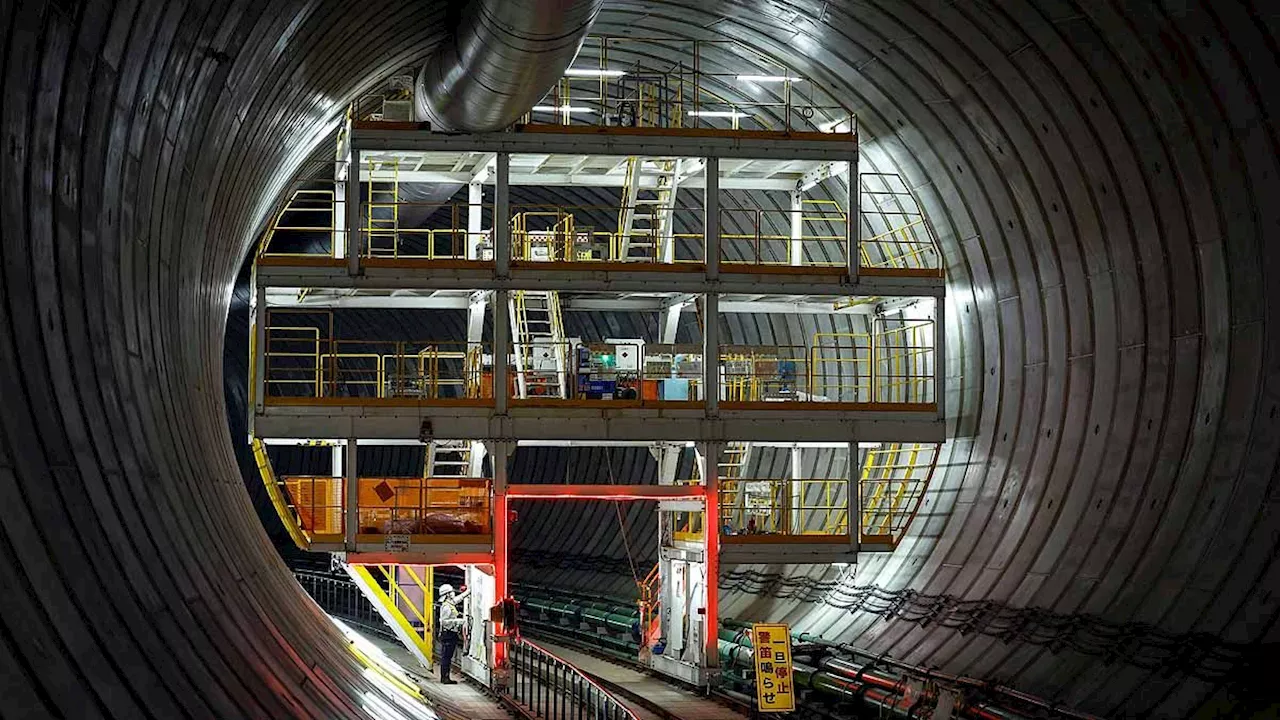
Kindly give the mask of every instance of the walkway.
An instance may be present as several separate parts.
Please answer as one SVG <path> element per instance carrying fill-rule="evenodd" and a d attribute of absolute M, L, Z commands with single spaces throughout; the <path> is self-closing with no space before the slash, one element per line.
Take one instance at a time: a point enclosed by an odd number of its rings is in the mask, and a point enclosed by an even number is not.
<path fill-rule="evenodd" d="M 418 685 L 431 706 L 445 720 L 511 720 L 512 715 L 496 700 L 482 691 L 470 681 L 463 681 L 461 670 L 455 670 L 454 677 L 460 681 L 453 685 L 442 685 L 438 679 L 438 671 L 426 671 L 413 656 L 398 643 L 394 643 L 370 633 L 360 632 L 363 636 L 378 647 L 384 654 L 417 680 Z"/>
<path fill-rule="evenodd" d="M 618 664 L 612 663 L 573 649 L 539 640 L 538 644 L 593 677 L 606 682 L 606 689 L 614 686 L 624 691 L 617 696 L 642 720 L 666 720 L 673 717 L 682 720 L 741 720 L 747 716 L 707 698 L 696 695 L 658 678 Z M 666 712 L 660 715 L 649 707 L 660 707 Z M 640 705 L 634 697 L 644 698 L 647 702 Z"/>

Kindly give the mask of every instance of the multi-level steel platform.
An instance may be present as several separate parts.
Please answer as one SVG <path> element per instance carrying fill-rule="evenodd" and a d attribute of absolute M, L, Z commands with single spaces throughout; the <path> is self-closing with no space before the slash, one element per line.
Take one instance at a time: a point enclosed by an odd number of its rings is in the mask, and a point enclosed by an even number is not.
<path fill-rule="evenodd" d="M 938 248 L 909 189 L 897 176 L 857 175 L 857 137 L 851 117 L 844 133 L 713 128 L 528 124 L 490 134 L 439 133 L 413 123 L 350 121 L 340 136 L 333 171 L 300 180 L 262 242 L 255 264 L 251 427 L 268 488 L 296 542 L 307 550 L 336 552 L 426 665 L 430 663 L 430 566 L 466 565 L 475 622 L 488 623 L 488 608 L 506 596 L 509 502 L 591 498 L 658 504 L 661 561 L 640 589 L 644 659 L 653 669 L 701 685 L 716 662 L 716 581 L 721 563 L 855 563 L 858 552 L 893 550 L 919 508 L 943 439 L 943 276 Z M 657 459 L 658 475 L 622 485 L 534 485 L 508 476 L 508 460 L 521 445 L 645 445 Z M 465 313 L 465 336 L 430 339 L 352 335 L 345 314 L 381 310 Z M 566 318 L 574 312 L 641 313 L 659 318 L 652 337 L 575 337 Z M 419 477 L 369 477 L 356 464 L 358 445 L 423 445 L 426 459 Z M 797 317 L 802 344 L 727 342 L 726 317 L 763 314 Z M 333 471 L 327 475 L 274 477 L 268 448 L 299 444 L 330 447 Z M 500 661 L 501 629 L 492 625 L 488 644 L 472 647 L 470 673 L 488 683 Z M 602 204 L 562 204 L 556 198 L 569 190 L 614 199 Z M 818 456 L 839 459 L 840 477 L 815 477 Z M 676 477 L 682 452 L 695 454 L 693 477 Z M 759 193 L 780 193 L 777 203 L 758 203 Z"/>

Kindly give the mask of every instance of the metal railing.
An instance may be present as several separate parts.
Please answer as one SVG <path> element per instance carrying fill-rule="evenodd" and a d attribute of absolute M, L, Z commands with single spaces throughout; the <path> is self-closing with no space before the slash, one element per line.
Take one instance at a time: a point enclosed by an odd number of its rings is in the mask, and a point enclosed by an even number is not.
<path fill-rule="evenodd" d="M 848 253 L 848 214 L 837 206 L 813 202 L 814 207 L 797 210 L 769 210 L 758 208 L 722 208 L 720 212 L 720 248 L 722 263 L 733 264 L 816 267 L 846 267 Z"/>
<path fill-rule="evenodd" d="M 406 534 L 411 535 L 486 535 L 492 532 L 488 480 L 483 478 L 360 477 L 357 490 L 357 533 L 364 535 Z M 345 533 L 345 478 L 328 476 L 288 476 L 281 478 L 301 526 L 313 542 L 340 541 Z"/>
<path fill-rule="evenodd" d="M 859 215 L 862 226 L 859 230 L 859 268 L 875 274 L 883 274 L 931 272 L 941 275 L 943 267 L 940 247 L 918 200 L 900 175 L 888 173 L 861 173 L 859 177 Z"/>
<path fill-rule="evenodd" d="M 815 396 L 838 402 L 923 403 L 935 402 L 934 387 L 935 378 L 934 321 L 930 319 L 903 319 L 875 318 L 870 333 L 815 333 L 812 339 L 808 367 L 807 390 Z"/>
<path fill-rule="evenodd" d="M 321 329 L 296 326 L 271 326 L 266 329 L 265 374 L 266 397 L 289 398 L 414 398 L 429 401 L 493 398 L 491 384 L 482 371 L 482 360 L 487 348 L 484 344 L 467 342 L 340 340 L 321 337 Z"/>
<path fill-rule="evenodd" d="M 385 622 L 378 611 L 355 583 L 345 577 L 336 577 L 325 574 L 295 570 L 294 575 L 300 585 L 322 610 L 331 615 L 358 626 L 362 629 L 376 634 L 391 642 L 399 642 L 397 636 Z"/>
<path fill-rule="evenodd" d="M 720 489 L 720 529 L 724 535 L 844 536 L 848 538 L 849 481 L 845 479 L 756 479 L 723 480 Z"/>
<path fill-rule="evenodd" d="M 811 345 L 781 346 L 726 345 L 720 348 L 720 401 L 732 403 L 766 402 L 921 404 L 935 403 L 934 320 L 876 318 L 869 333 L 817 333 Z M 339 340 L 324 338 L 325 329 L 298 324 L 267 327 L 264 384 L 267 398 L 301 398 L 416 399 L 425 402 L 489 401 L 494 397 L 488 344 L 466 342 Z M 639 345 L 557 342 L 535 337 L 530 342 L 513 344 L 509 380 L 528 399 L 629 401 L 641 405 L 675 401 L 703 401 L 702 347 L 659 344 Z"/>
<path fill-rule="evenodd" d="M 790 67 L 767 59 L 735 40 L 690 40 L 654 37 L 645 38 L 591 35 L 586 39 L 571 69 L 522 120 L 525 124 L 592 125 L 635 127 L 830 132 L 853 136 L 857 128 L 856 116 L 822 88 Z M 689 61 L 667 62 L 654 60 L 664 56 L 685 57 Z"/>
<path fill-rule="evenodd" d="M 637 716 L 619 700 L 573 665 L 524 638 L 512 638 L 508 643 L 507 659 L 510 667 L 510 679 L 502 694 L 534 717 L 558 720 L 638 720 Z"/>
<path fill-rule="evenodd" d="M 868 450 L 862 466 L 859 480 L 861 507 L 860 525 L 861 543 L 896 547 L 918 512 L 938 461 L 940 445 L 931 443 L 888 443 Z"/>
<path fill-rule="evenodd" d="M 316 476 L 283 476 L 279 479 L 283 484 L 298 525 L 312 542 L 329 540 L 341 541 L 345 533 L 345 507 L 344 480 L 340 477 Z"/>
<path fill-rule="evenodd" d="M 604 400 L 627 401 L 642 405 L 674 401 L 696 401 L 702 399 L 702 348 L 693 345 L 651 344 L 640 345 L 593 343 L 551 342 L 536 340 L 516 348 L 519 358 L 511 362 L 511 375 L 515 386 L 525 388 L 526 398 L 574 400 Z M 564 395 L 560 394 L 562 372 Z"/>
<path fill-rule="evenodd" d="M 661 228 L 633 227 L 625 232 L 618 229 L 617 216 L 625 211 L 652 212 L 652 205 L 596 205 L 584 206 L 541 204 L 513 205 L 511 220 L 512 260 L 533 262 L 548 261 L 581 263 L 637 261 L 661 263 L 665 257 L 676 263 L 704 263 L 703 212 L 701 208 L 675 208 L 671 213 L 671 232 Z M 674 227 L 680 227 L 682 232 L 674 232 Z"/>
<path fill-rule="evenodd" d="M 363 218 L 362 233 L 362 257 L 372 258 L 431 260 L 492 260 L 491 232 L 487 230 L 469 231 L 469 216 L 473 208 L 478 208 L 486 220 L 492 217 L 493 206 L 489 204 L 411 202 L 397 199 L 362 205 Z"/>

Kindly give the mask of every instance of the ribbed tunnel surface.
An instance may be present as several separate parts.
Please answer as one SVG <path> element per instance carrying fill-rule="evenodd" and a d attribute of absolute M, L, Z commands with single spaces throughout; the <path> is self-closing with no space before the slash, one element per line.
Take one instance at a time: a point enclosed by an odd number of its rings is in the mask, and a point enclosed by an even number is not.
<path fill-rule="evenodd" d="M 776 618 L 877 651 L 1009 683 L 1100 714 L 1180 716 L 1227 697 L 1201 668 L 1212 650 L 1278 640 L 1280 504 L 1280 370 L 1277 128 L 1280 20 L 1273 3 L 1218 2 L 1110 5 L 1066 2 L 688 2 L 608 2 L 594 32 L 736 38 L 814 78 L 859 114 L 864 168 L 899 172 L 920 195 L 947 255 L 950 435 L 923 520 L 894 555 L 864 559 L 850 585 L 945 597 L 933 622 L 890 620 L 821 603 L 839 595 L 821 585 L 807 602 L 727 593 L 725 614 Z M 233 454 L 222 387 L 223 331 L 234 280 L 249 246 L 287 180 L 362 86 L 427 56 L 442 35 L 443 2 L 72 2 L 3 5 L 3 288 L 0 305 L 0 715 L 7 717 L 360 717 L 372 686 L 326 621 L 304 599 L 257 522 Z M 1087 629 L 1093 618 L 1125 629 L 1099 651 L 1077 633 L 1054 645 L 1024 626 L 997 633 L 940 622 L 944 609 L 972 600 Z M 1146 662 L 1142 644 L 1167 635 L 1180 655 L 1172 663 Z M 620 557 L 616 533 L 573 553 Z M 579 522 L 565 505 L 537 521 L 554 528 Z M 583 568 L 559 580 L 579 585 L 597 581 Z"/>

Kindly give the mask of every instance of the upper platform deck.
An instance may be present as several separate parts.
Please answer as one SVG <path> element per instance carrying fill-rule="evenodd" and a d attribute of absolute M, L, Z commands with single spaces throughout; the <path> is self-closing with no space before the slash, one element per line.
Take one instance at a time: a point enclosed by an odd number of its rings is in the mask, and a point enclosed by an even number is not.
<path fill-rule="evenodd" d="M 905 296 L 942 295 L 944 282 L 940 249 L 911 189 L 897 175 L 863 174 L 851 183 L 849 169 L 857 166 L 856 135 L 814 132 L 692 128 L 524 125 L 507 132 L 475 134 L 433 132 L 411 123 L 356 123 L 330 180 L 300 182 L 264 237 L 257 260 L 259 284 L 274 287 L 631 290 L 660 288 L 683 292 L 736 291 L 796 292 L 820 285 L 848 295 Z M 565 203 L 558 188 L 577 188 L 577 197 L 610 198 L 579 204 Z M 521 202 L 511 202 L 512 188 L 521 188 Z M 453 198 L 466 185 L 466 201 Z"/>

